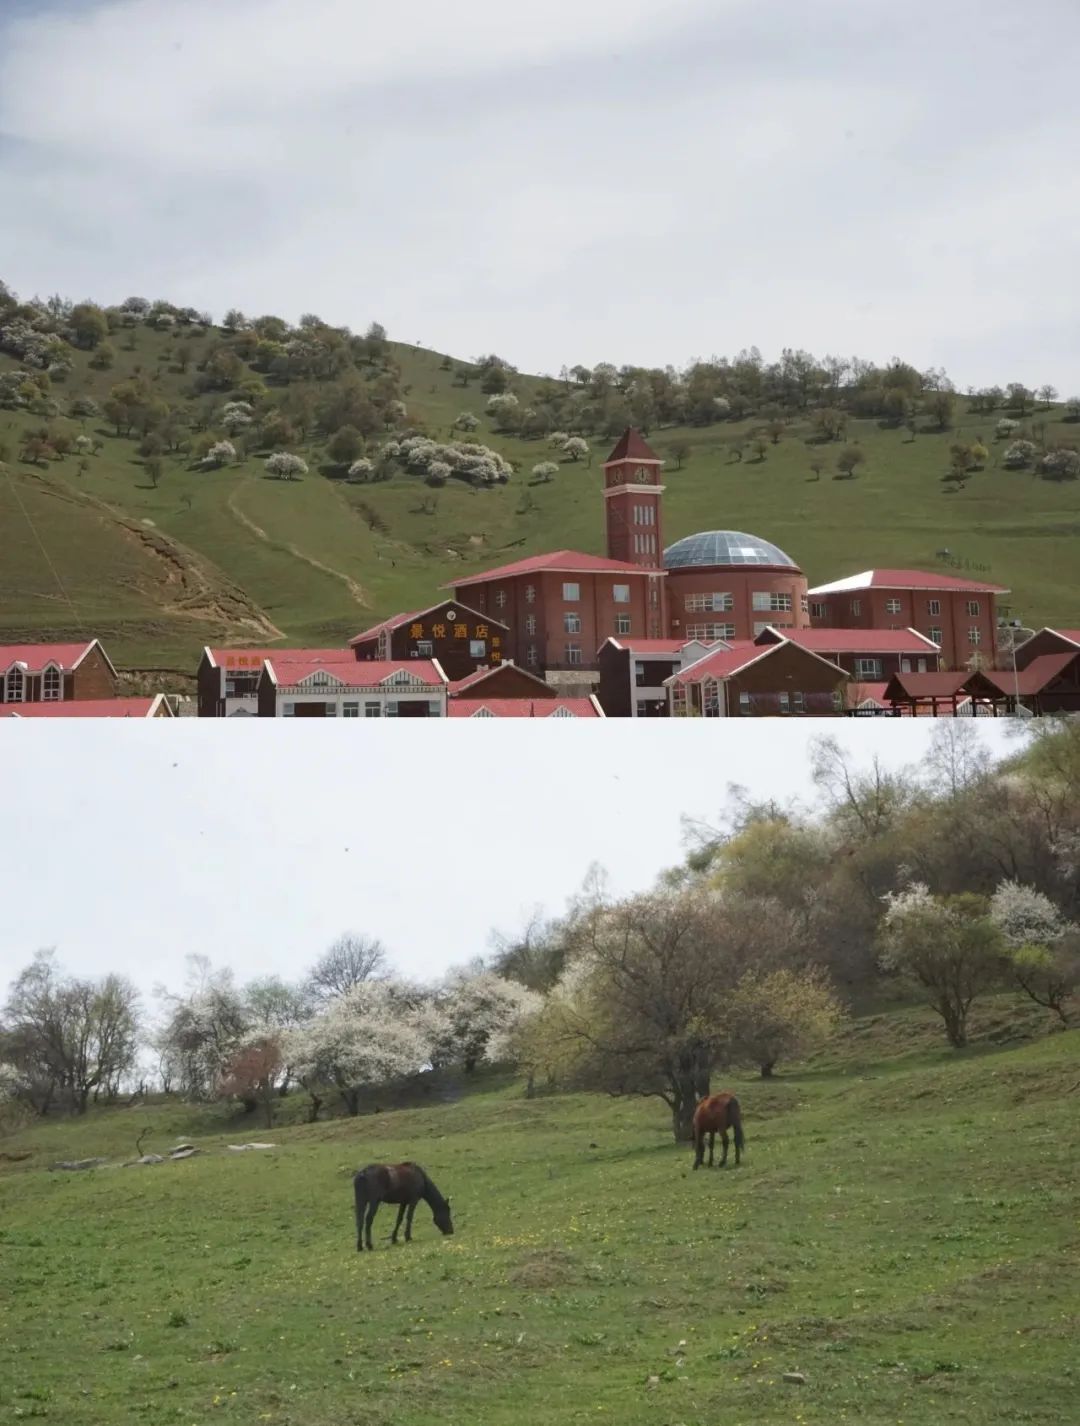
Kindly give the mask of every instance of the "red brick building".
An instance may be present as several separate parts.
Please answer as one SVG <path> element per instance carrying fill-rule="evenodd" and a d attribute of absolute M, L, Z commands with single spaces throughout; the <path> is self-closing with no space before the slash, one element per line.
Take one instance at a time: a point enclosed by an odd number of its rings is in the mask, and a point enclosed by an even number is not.
<path fill-rule="evenodd" d="M 603 717 L 604 713 L 597 699 L 591 695 L 580 697 L 562 697 L 548 682 L 508 662 L 493 668 L 480 670 L 462 679 L 451 682 L 448 689 L 447 716 L 452 718 L 473 717 Z"/>
<path fill-rule="evenodd" d="M 97 639 L 77 643 L 0 646 L 0 704 L 52 703 L 113 698 L 118 693 L 119 683 L 117 672 Z"/>
<path fill-rule="evenodd" d="M 669 697 L 665 682 L 677 671 L 699 660 L 714 647 L 730 647 L 726 644 L 710 646 L 702 642 L 673 639 L 626 639 L 611 637 L 602 644 L 597 655 L 599 686 L 597 695 L 607 717 L 669 717 Z"/>
<path fill-rule="evenodd" d="M 839 629 L 915 629 L 941 648 L 942 664 L 949 669 L 969 668 L 975 658 L 989 668 L 997 663 L 998 596 L 1009 592 L 1000 586 L 917 570 L 873 569 L 809 590 L 811 625 Z"/>
<path fill-rule="evenodd" d="M 510 630 L 506 623 L 454 600 L 446 600 L 424 610 L 394 616 L 348 641 L 358 659 L 385 661 L 417 659 L 436 659 L 451 680 L 464 677 L 477 669 L 500 664 L 506 656 L 510 643 Z"/>
<path fill-rule="evenodd" d="M 1047 654 L 1080 652 L 1080 630 L 1058 630 L 1044 627 L 1023 643 L 1018 645 L 1015 651 L 1015 664 L 1018 669 L 1025 669 L 1037 658 Z M 1010 669 L 1014 660 L 1009 659 Z"/>

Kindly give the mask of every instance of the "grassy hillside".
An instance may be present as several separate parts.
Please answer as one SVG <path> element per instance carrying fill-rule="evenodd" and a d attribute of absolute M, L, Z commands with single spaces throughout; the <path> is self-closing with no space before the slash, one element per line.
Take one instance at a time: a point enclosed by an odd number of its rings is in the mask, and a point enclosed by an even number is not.
<path fill-rule="evenodd" d="M 266 1132 L 210 1112 L 152 1104 L 30 1130 L 1 1146 L 30 1159 L 0 1161 L 0 1415 L 85 1423 L 268 1422 L 280 1426 L 465 1426 L 474 1422 L 832 1423 L 1058 1423 L 1076 1418 L 1080 1281 L 1075 1188 L 1080 1158 L 1076 1032 L 1024 1040 L 1011 1005 L 1001 1001 L 982 1017 L 978 1043 L 962 1056 L 947 1052 L 924 1012 L 899 1012 L 858 1022 L 817 1062 L 772 1082 L 740 1081 L 749 1150 L 740 1170 L 689 1172 L 689 1153 L 671 1144 L 662 1105 L 575 1095 L 525 1100 L 517 1087 L 494 1078 L 436 1105 Z M 417 1157 L 454 1201 L 457 1234 L 442 1240 L 421 1206 L 412 1244 L 389 1249 L 387 1209 L 376 1221 L 377 1253 L 355 1254 L 348 1171 L 369 1159 Z M 193 1134 L 203 1153 L 187 1162 L 49 1173 L 56 1156 L 129 1156 L 143 1127 L 151 1149 Z M 228 1154 L 223 1145 L 257 1136 L 278 1145 L 268 1153 Z"/>
<path fill-rule="evenodd" d="M 0 410 L 0 443 L 8 448 L 6 470 L 0 468 L 0 639 L 8 641 L 95 632 L 122 665 L 192 667 L 207 640 L 331 643 L 392 612 L 428 603 L 453 575 L 547 548 L 603 549 L 599 470 L 608 442 L 593 439 L 593 466 L 566 464 L 550 484 L 530 484 L 530 467 L 551 455 L 545 443 L 494 434 L 476 381 L 463 390 L 436 352 L 393 346 L 411 419 L 444 440 L 456 415 L 468 409 L 482 418 L 477 435 L 519 466 L 510 484 L 477 491 L 453 481 L 437 492 L 405 474 L 376 484 L 352 484 L 318 474 L 322 450 L 300 444 L 312 467 L 306 480 L 286 483 L 265 478 L 260 458 L 213 472 L 195 470 L 185 456 L 167 455 L 157 489 L 148 478 L 133 441 L 117 438 L 105 421 L 59 422 L 103 442 L 82 475 L 74 454 L 33 465 L 19 457 L 22 433 L 43 421 L 25 411 Z M 746 529 L 779 543 L 817 583 L 879 563 L 945 569 L 936 553 L 945 546 L 967 567 L 1012 588 L 1014 608 L 1029 624 L 1080 624 L 1080 588 L 1075 577 L 1080 488 L 1002 469 L 990 437 L 995 417 L 965 415 L 961 398 L 954 431 L 916 435 L 853 419 L 847 433 L 865 449 L 866 462 L 855 480 L 832 480 L 837 446 L 807 447 L 808 426 L 795 421 L 761 461 L 731 459 L 730 441 L 754 422 L 652 431 L 652 440 L 665 457 L 685 438 L 694 446 L 684 469 L 669 466 L 665 540 L 715 526 Z M 141 370 L 170 403 L 183 400 L 200 357 L 219 334 L 183 338 L 193 362 L 183 375 L 172 360 L 178 335 L 139 327 L 131 350 L 117 338 L 117 363 L 110 372 L 91 369 L 88 352 L 72 352 L 73 370 L 51 393 L 64 408 L 79 394 L 103 401 L 112 386 Z M 981 433 L 992 447 L 991 461 L 958 492 L 945 483 L 951 442 Z M 1051 434 L 1068 434 L 1060 409 L 1039 414 Z M 819 453 L 828 466 L 819 480 L 808 464 Z M 0 354 L 0 374 L 16 369 L 12 358 Z"/>

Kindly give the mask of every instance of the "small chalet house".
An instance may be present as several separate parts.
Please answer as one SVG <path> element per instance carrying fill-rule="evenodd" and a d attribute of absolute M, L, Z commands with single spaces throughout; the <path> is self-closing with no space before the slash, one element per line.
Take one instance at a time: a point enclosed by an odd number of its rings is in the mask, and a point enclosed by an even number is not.
<path fill-rule="evenodd" d="M 844 710 L 846 699 L 845 690 L 851 676 L 844 669 L 794 642 L 787 641 L 762 647 L 749 641 L 716 650 L 667 679 L 672 716 L 730 717 L 735 716 L 834 716 Z"/>
<path fill-rule="evenodd" d="M 353 662 L 357 656 L 348 649 L 276 649 L 207 647 L 203 651 L 197 672 L 197 710 L 199 718 L 212 717 L 258 716 L 258 688 L 265 661 L 269 658 L 294 661 L 304 659 Z"/>
<path fill-rule="evenodd" d="M 1072 651 L 1040 654 L 1018 670 L 980 670 L 933 675 L 895 674 L 886 687 L 884 697 L 894 713 L 937 716 L 1008 716 L 1014 714 L 1018 707 L 1035 716 L 1080 712 L 1080 646 Z"/>
<path fill-rule="evenodd" d="M 669 695 L 664 682 L 681 669 L 696 662 L 712 649 L 733 647 L 731 643 L 718 641 L 709 644 L 681 639 L 623 639 L 611 637 L 602 644 L 596 657 L 600 674 L 598 696 L 606 717 L 669 717 Z"/>
<path fill-rule="evenodd" d="M 451 682 L 448 689 L 447 715 L 452 718 L 479 717 L 522 717 L 535 718 L 558 717 L 603 717 L 604 713 L 595 696 L 562 697 L 552 685 L 507 661 L 496 668 L 478 670 L 470 676 Z"/>
<path fill-rule="evenodd" d="M 118 693 L 119 681 L 117 672 L 97 639 L 79 643 L 0 646 L 0 704 L 50 703 L 113 698 Z"/>
<path fill-rule="evenodd" d="M 436 660 L 382 661 L 360 661 L 349 651 L 344 655 L 339 651 L 332 660 L 309 653 L 290 658 L 277 654 L 265 658 L 258 688 L 258 717 L 331 717 L 354 718 L 395 717 L 446 717 L 448 679 Z"/>
<path fill-rule="evenodd" d="M 446 601 L 415 613 L 395 615 L 348 641 L 358 659 L 384 661 L 416 659 L 436 659 L 451 680 L 465 677 L 480 667 L 499 664 L 509 655 L 510 629 L 506 623 L 453 600 Z"/>
<path fill-rule="evenodd" d="M 854 679 L 871 683 L 886 681 L 896 672 L 935 672 L 939 669 L 941 650 L 929 638 L 913 629 L 844 629 L 818 628 L 794 630 L 769 627 L 753 641 L 761 646 L 779 643 L 786 639 L 819 655 L 847 671 Z"/>
<path fill-rule="evenodd" d="M 808 590 L 812 626 L 834 629 L 915 629 L 940 648 L 943 666 L 952 669 L 969 668 L 974 655 L 991 668 L 997 661 L 998 596 L 1009 592 L 1005 588 L 987 583 L 916 570 L 873 569 Z"/>
<path fill-rule="evenodd" d="M 163 693 L 152 696 L 69 700 L 6 705 L 3 709 L 4 716 L 19 718 L 170 718 L 176 716 Z"/>

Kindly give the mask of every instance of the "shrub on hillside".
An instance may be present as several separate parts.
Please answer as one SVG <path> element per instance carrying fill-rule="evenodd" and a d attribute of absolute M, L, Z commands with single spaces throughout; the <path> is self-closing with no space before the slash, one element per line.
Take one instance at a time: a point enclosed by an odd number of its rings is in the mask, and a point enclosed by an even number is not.
<path fill-rule="evenodd" d="M 222 440 L 213 443 L 202 460 L 202 464 L 210 468 L 220 468 L 235 461 L 237 453 L 235 447 L 230 441 Z"/>
<path fill-rule="evenodd" d="M 1009 469 L 1024 469 L 1031 465 L 1037 454 L 1037 448 L 1034 443 L 1028 440 L 1022 439 L 1013 442 L 1005 451 L 1002 458 L 1003 465 Z"/>
<path fill-rule="evenodd" d="M 1061 447 L 1045 453 L 1040 463 L 1040 472 L 1045 478 L 1057 481 L 1074 480 L 1080 478 L 1080 452 L 1070 447 Z"/>

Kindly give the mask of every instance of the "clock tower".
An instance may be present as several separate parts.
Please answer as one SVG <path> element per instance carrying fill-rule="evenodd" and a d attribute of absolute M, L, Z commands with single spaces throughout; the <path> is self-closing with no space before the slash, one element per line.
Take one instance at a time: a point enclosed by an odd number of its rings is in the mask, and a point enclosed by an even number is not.
<path fill-rule="evenodd" d="M 649 580 L 647 628 L 650 639 L 666 636 L 661 511 L 663 487 L 661 483 L 662 462 L 636 428 L 627 428 L 603 466 L 606 519 L 606 551 L 609 558 L 656 571 L 656 577 Z"/>

